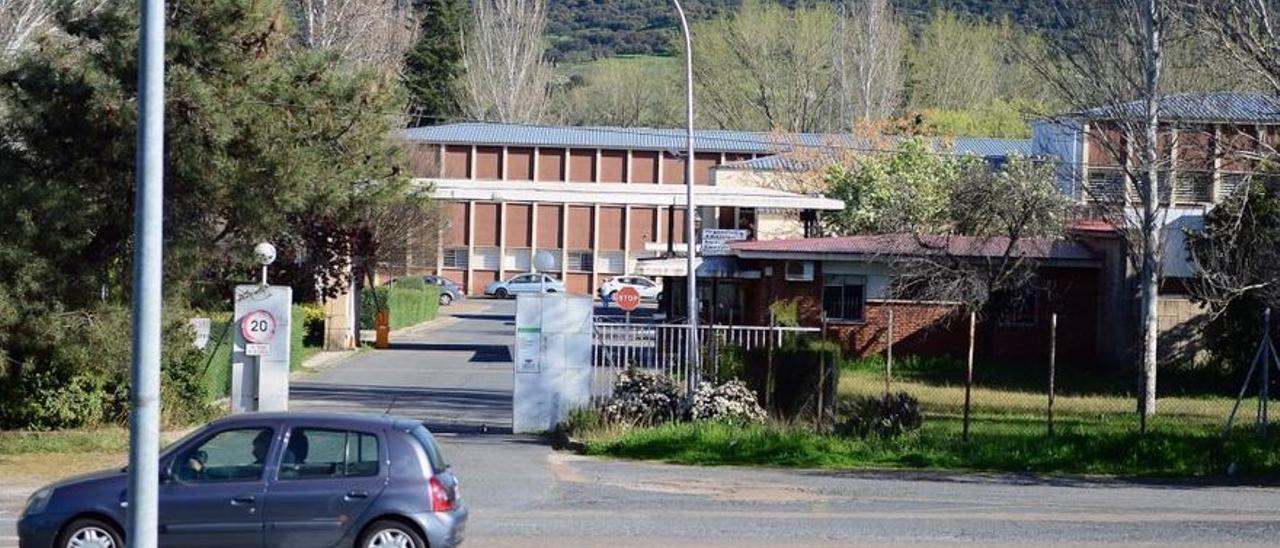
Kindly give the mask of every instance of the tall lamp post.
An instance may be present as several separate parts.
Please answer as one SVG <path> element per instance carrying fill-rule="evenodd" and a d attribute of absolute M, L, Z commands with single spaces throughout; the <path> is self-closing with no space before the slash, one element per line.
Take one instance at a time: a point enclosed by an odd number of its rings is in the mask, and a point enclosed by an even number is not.
<path fill-rule="evenodd" d="M 691 390 L 700 379 L 700 360 L 698 338 L 698 318 L 699 312 L 697 304 L 695 261 L 696 249 L 694 221 L 695 217 L 694 186 L 695 159 L 694 142 L 694 109 L 691 36 L 686 16 L 679 0 L 672 0 L 678 13 L 685 44 L 686 100 L 686 208 L 685 231 L 687 263 L 687 281 L 686 302 L 688 318 L 688 350 L 691 376 L 693 381 L 690 385 Z"/>
<path fill-rule="evenodd" d="M 157 545 L 158 517 L 160 386 L 160 343 L 162 263 L 164 64 L 164 0 L 142 0 L 139 13 L 140 33 L 138 88 L 139 88 L 136 169 L 132 321 L 131 404 L 127 537 L 132 548 L 153 548 Z"/>

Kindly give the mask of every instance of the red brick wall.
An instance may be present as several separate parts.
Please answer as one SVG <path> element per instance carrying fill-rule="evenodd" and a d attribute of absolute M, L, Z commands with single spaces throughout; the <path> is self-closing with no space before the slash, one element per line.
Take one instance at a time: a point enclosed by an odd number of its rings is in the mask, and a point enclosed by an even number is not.
<path fill-rule="evenodd" d="M 657 152 L 650 152 L 632 151 L 631 180 L 632 183 L 656 183 L 659 161 L 659 156 Z"/>
<path fill-rule="evenodd" d="M 506 238 L 505 243 L 507 247 L 531 247 L 531 220 L 532 216 L 530 204 L 506 204 Z"/>
<path fill-rule="evenodd" d="M 476 174 L 476 178 L 480 180 L 499 180 L 503 178 L 502 169 L 502 147 L 477 147 L 474 162 L 473 168 Z"/>
<path fill-rule="evenodd" d="M 624 220 L 624 211 L 622 207 L 600 207 L 599 234 L 599 249 L 604 250 L 623 250 Z"/>
<path fill-rule="evenodd" d="M 566 236 L 569 248 L 577 250 L 590 249 L 592 240 L 591 236 L 593 231 L 592 218 L 593 209 L 589 206 L 569 206 L 569 217 L 568 222 L 569 230 Z"/>
<path fill-rule="evenodd" d="M 546 182 L 555 182 L 564 181 L 564 175 L 565 149 L 551 149 L 543 148 L 538 150 L 538 176 L 536 180 Z"/>
<path fill-rule="evenodd" d="M 557 249 L 561 247 L 562 211 L 561 205 L 538 205 L 537 218 L 538 216 L 537 248 L 553 248 Z"/>
<path fill-rule="evenodd" d="M 498 279 L 498 274 L 496 271 L 484 270 L 473 270 L 473 279 L 469 282 L 468 295 L 482 295 L 486 285 Z"/>
<path fill-rule="evenodd" d="M 565 279 L 566 291 L 573 294 L 587 294 L 591 293 L 592 275 L 584 273 L 568 273 Z"/>
<path fill-rule="evenodd" d="M 593 149 L 572 149 L 570 152 L 570 167 L 569 178 L 571 182 L 595 182 L 595 161 L 596 151 Z"/>
<path fill-rule="evenodd" d="M 1060 362 L 1092 366 L 1096 358 L 1098 303 L 1098 270 L 1082 268 L 1044 268 L 1040 273 L 1043 291 L 1038 298 L 1037 322 L 1030 326 L 1002 325 L 993 321 L 980 320 L 977 327 L 976 352 L 979 356 L 1011 362 L 1032 363 L 1047 360 L 1051 313 L 1059 313 L 1058 350 Z M 963 357 L 967 352 L 968 320 L 957 307 L 943 304 L 868 301 L 864 322 L 833 322 L 828 324 L 828 337 L 840 342 L 847 352 L 856 356 L 880 353 L 886 349 L 889 310 L 894 311 L 894 355 L 948 355 Z M 816 327 L 821 325 L 822 278 L 819 264 L 813 282 L 786 282 L 784 276 L 784 261 L 763 261 L 758 263 L 759 269 L 771 268 L 773 274 L 745 287 L 749 322 L 767 326 L 769 304 L 781 300 L 798 300 L 801 324 Z"/>
<path fill-rule="evenodd" d="M 445 147 L 443 173 L 445 178 L 457 178 L 462 179 L 470 177 L 470 157 L 471 147 L 465 146 L 450 145 Z"/>
<path fill-rule="evenodd" d="M 498 203 L 476 203 L 475 208 L 475 226 L 474 230 L 475 246 L 484 247 L 496 247 L 498 243 L 499 219 Z"/>
<path fill-rule="evenodd" d="M 450 223 L 447 232 L 446 241 L 448 246 L 465 246 L 468 232 L 468 204 L 461 202 L 450 202 L 448 205 Z"/>
<path fill-rule="evenodd" d="M 509 147 L 507 153 L 507 169 L 504 176 L 508 180 L 531 181 L 534 179 L 533 167 L 533 149 L 525 147 Z"/>
<path fill-rule="evenodd" d="M 600 173 L 598 178 L 598 182 L 607 183 L 620 183 L 625 182 L 624 177 L 625 172 L 626 152 L 621 150 L 601 150 Z"/>
<path fill-rule="evenodd" d="M 647 242 L 655 241 L 655 212 L 654 208 L 634 207 L 631 209 L 630 228 L 630 246 L 633 251 L 642 250 Z"/>

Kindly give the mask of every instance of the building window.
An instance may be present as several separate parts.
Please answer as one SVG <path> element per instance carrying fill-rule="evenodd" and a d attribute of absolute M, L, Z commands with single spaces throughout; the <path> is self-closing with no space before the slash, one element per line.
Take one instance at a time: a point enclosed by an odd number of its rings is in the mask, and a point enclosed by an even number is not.
<path fill-rule="evenodd" d="M 1088 180 L 1085 187 L 1085 199 L 1094 202 L 1111 202 L 1120 201 L 1125 196 L 1125 178 L 1122 170 L 1111 168 L 1090 168 L 1088 174 Z"/>
<path fill-rule="evenodd" d="M 1210 203 L 1212 199 L 1212 185 L 1213 177 L 1211 173 L 1203 172 L 1181 172 L 1176 174 L 1173 201 L 1177 204 L 1197 204 Z"/>
<path fill-rule="evenodd" d="M 1218 200 L 1223 200 L 1233 195 L 1239 189 L 1247 185 L 1248 175 L 1243 173 L 1224 173 L 1220 175 L 1217 196 Z"/>
<path fill-rule="evenodd" d="M 584 272 L 594 272 L 594 260 L 592 251 L 570 251 L 569 256 L 568 269 L 573 271 Z"/>
<path fill-rule="evenodd" d="M 834 275 L 824 277 L 823 296 L 823 312 L 827 319 L 837 321 L 848 321 L 859 322 L 865 320 L 865 278 L 861 276 L 846 276 Z"/>
<path fill-rule="evenodd" d="M 757 218 L 757 212 L 755 208 L 737 208 L 737 217 L 736 228 L 748 231 L 748 240 L 756 240 Z"/>
<path fill-rule="evenodd" d="M 813 262 L 809 261 L 787 261 L 785 267 L 785 279 L 788 281 L 813 281 L 814 277 L 814 269 Z"/>
<path fill-rule="evenodd" d="M 465 248 L 453 248 L 444 250 L 443 259 L 443 267 L 448 268 L 465 269 L 468 265 L 468 250 Z"/>

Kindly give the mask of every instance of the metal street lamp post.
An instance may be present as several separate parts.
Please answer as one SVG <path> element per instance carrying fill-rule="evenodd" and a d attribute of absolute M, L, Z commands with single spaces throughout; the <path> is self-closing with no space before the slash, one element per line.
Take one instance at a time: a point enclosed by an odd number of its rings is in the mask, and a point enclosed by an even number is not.
<path fill-rule="evenodd" d="M 694 148 L 694 109 L 691 36 L 686 16 L 679 0 L 672 0 L 678 13 L 685 44 L 686 98 L 686 208 L 685 231 L 687 265 L 687 282 L 686 301 L 688 320 L 688 352 L 692 379 L 690 389 L 694 388 L 700 379 L 700 361 L 698 337 L 698 319 L 699 311 L 697 305 L 695 261 L 696 250 L 694 221 L 696 213 L 694 194 L 695 153 Z"/>
<path fill-rule="evenodd" d="M 139 14 L 140 34 L 138 86 L 139 90 L 136 169 L 135 246 L 133 270 L 131 404 L 127 537 L 132 548 L 155 548 L 157 544 L 158 522 L 160 383 L 160 343 L 162 264 L 164 65 L 164 0 L 142 0 Z"/>

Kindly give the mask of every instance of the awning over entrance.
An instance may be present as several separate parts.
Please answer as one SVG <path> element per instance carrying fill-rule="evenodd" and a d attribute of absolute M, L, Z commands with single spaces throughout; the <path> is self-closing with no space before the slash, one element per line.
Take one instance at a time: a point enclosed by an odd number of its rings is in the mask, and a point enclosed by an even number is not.
<path fill-rule="evenodd" d="M 567 203 L 582 204 L 671 206 L 684 207 L 686 203 L 686 189 L 684 184 L 565 183 L 554 183 L 519 181 L 483 181 L 452 179 L 416 179 L 417 184 L 432 185 L 434 198 L 446 200 L 458 200 Z M 833 199 L 759 187 L 698 185 L 695 189 L 695 202 L 698 206 L 830 210 L 843 210 L 843 202 Z"/>
<path fill-rule="evenodd" d="M 725 278 L 740 278 L 753 279 L 760 278 L 760 271 L 743 271 L 738 268 L 738 262 L 735 257 L 723 256 L 712 256 L 708 257 L 695 257 L 695 272 L 698 277 Z M 651 277 L 685 277 L 687 272 L 687 258 L 682 257 L 639 259 L 634 273 Z"/>

